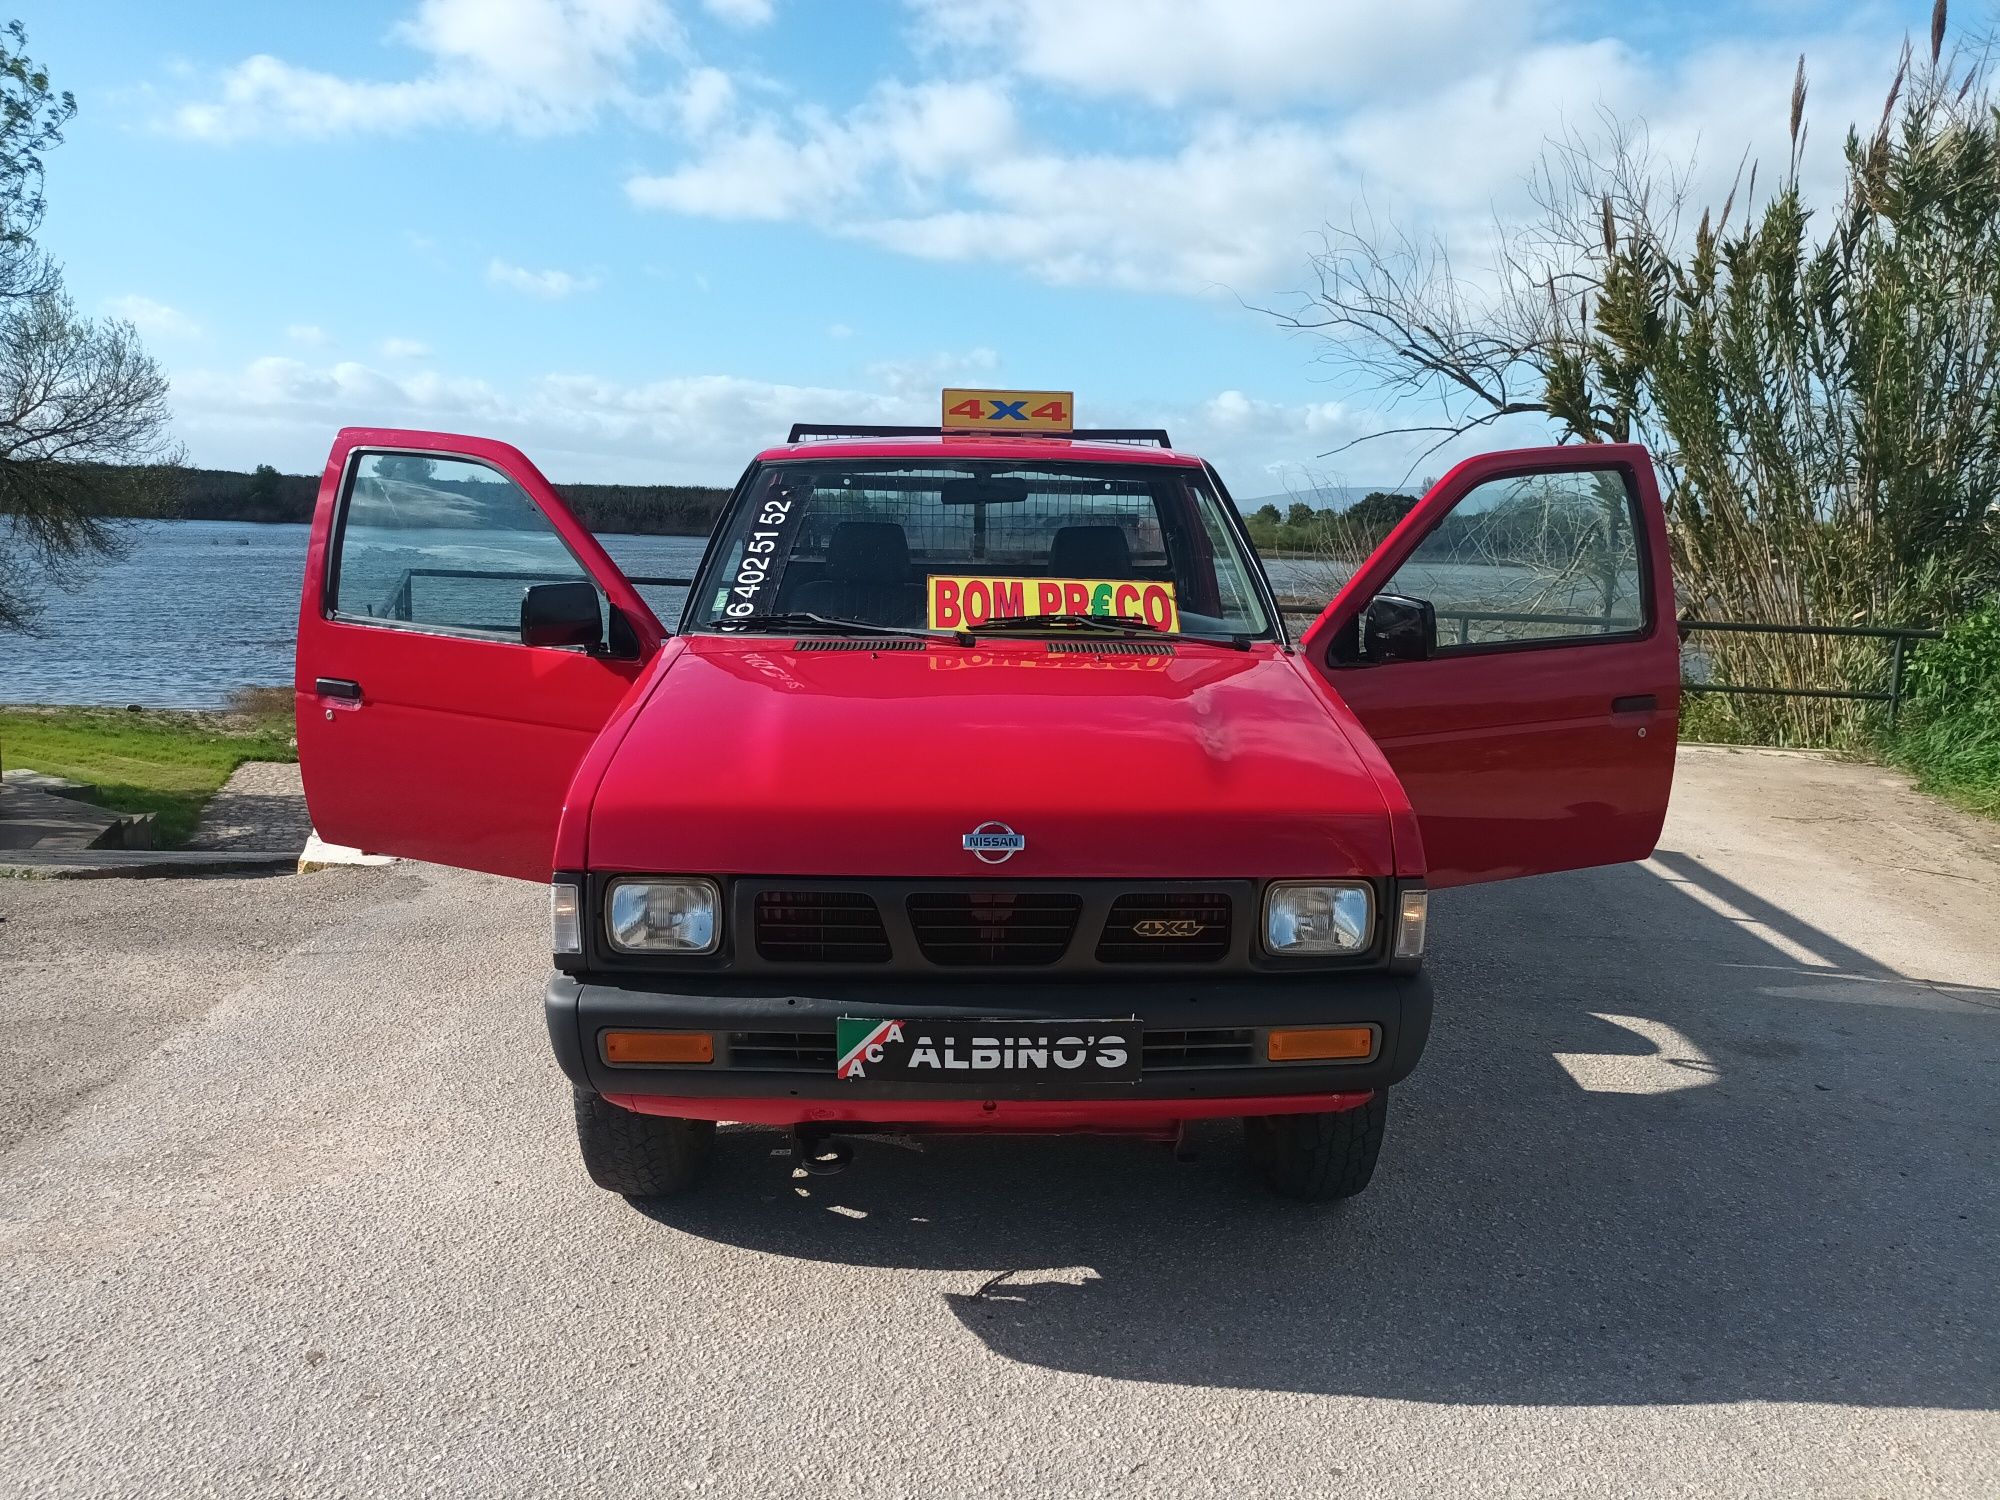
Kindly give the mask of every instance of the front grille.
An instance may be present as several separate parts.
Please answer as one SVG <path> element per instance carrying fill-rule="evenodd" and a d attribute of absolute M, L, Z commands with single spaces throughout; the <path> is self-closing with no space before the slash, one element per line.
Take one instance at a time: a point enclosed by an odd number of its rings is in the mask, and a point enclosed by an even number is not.
<path fill-rule="evenodd" d="M 1056 963 L 1066 953 L 1083 903 L 1078 895 L 1061 893 L 939 892 L 912 894 L 907 901 L 907 912 L 920 950 L 929 962 L 942 966 L 1032 966 Z"/>
<path fill-rule="evenodd" d="M 728 1062 L 732 1068 L 775 1071 L 832 1072 L 835 1062 L 835 1038 L 831 1032 L 773 1032 L 732 1032 L 728 1038 Z"/>
<path fill-rule="evenodd" d="M 1248 1028 L 1211 1028 L 1184 1030 L 1148 1030 L 1143 1036 L 1142 1067 L 1146 1072 L 1245 1066 L 1254 1064 L 1254 1033 Z"/>
<path fill-rule="evenodd" d="M 1114 902 L 1097 945 L 1096 956 L 1100 963 L 1208 963 L 1220 961 L 1229 951 L 1233 907 L 1228 895 L 1218 892 L 1145 892 L 1123 894 Z"/>
<path fill-rule="evenodd" d="M 846 652 L 861 651 L 870 652 L 893 651 L 897 652 L 922 651 L 927 650 L 927 642 L 919 639 L 887 637 L 864 639 L 800 639 L 795 641 L 794 650 L 798 652 Z"/>
<path fill-rule="evenodd" d="M 765 961 L 793 963 L 883 963 L 891 958 L 891 947 L 874 897 L 862 892 L 766 890 L 756 897 L 754 927 L 756 952 Z"/>
<path fill-rule="evenodd" d="M 1089 641 L 1057 640 L 1048 643 L 1049 652 L 1056 654 L 1164 656 L 1169 657 L 1176 655 L 1173 645 L 1167 643 L 1123 640 L 1101 640 Z"/>

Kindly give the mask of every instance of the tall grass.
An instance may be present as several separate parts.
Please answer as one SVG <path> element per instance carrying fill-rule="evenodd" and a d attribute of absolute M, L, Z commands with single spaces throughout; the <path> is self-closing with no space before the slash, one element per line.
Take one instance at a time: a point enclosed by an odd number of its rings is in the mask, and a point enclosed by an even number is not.
<path fill-rule="evenodd" d="M 2000 594 L 1950 627 L 1942 640 L 1923 646 L 1916 655 L 1907 674 L 1911 697 L 1907 715 L 1887 744 L 1892 758 L 1914 770 L 1921 785 L 1988 814 L 2000 815 Z"/>
<path fill-rule="evenodd" d="M 1555 310 L 1548 376 L 1552 412 L 1581 437 L 1649 442 L 1664 472 L 1682 609 L 1713 619 L 1826 624 L 1928 624 L 1961 616 L 2000 581 L 2000 121 L 1982 60 L 1961 66 L 1941 55 L 1942 9 L 1928 66 L 1913 67 L 1907 50 L 1874 131 L 1847 133 L 1845 194 L 1830 210 L 1812 209 L 1800 181 L 1806 87 L 1803 62 L 1793 97 L 1791 160 L 1774 193 L 1732 229 L 1733 201 L 1703 217 L 1684 246 L 1645 214 L 1620 216 L 1605 198 L 1599 291 L 1570 314 Z M 1718 679 L 1775 686 L 1872 689 L 1886 685 L 1886 650 L 1880 643 L 1764 636 L 1704 637 Z M 1852 741 L 1881 727 L 1865 713 L 1831 701 L 1742 698 L 1705 711 L 1745 738 L 1815 743 Z"/>

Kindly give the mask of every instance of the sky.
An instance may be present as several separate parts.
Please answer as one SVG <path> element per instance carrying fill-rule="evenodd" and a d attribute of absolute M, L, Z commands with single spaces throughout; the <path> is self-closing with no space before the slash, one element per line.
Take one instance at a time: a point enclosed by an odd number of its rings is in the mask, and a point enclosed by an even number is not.
<path fill-rule="evenodd" d="M 1420 420 L 1260 309 L 1298 305 L 1318 229 L 1362 215 L 1399 231 L 1442 234 L 1474 268 L 1496 223 L 1525 211 L 1524 176 L 1552 133 L 1609 112 L 1645 120 L 1655 146 L 1720 199 L 1745 150 L 1781 162 L 1792 72 L 1803 51 L 1813 81 L 1808 176 L 1835 183 L 1845 122 L 1877 116 L 1904 34 L 1927 27 L 1929 5 L 1712 0 L 1395 0 L 352 0 L 312 6 L 256 0 L 24 0 L 30 54 L 80 103 L 66 143 L 49 156 L 44 238 L 85 313 L 130 319 L 171 377 L 177 433 L 197 465 L 315 472 L 340 425 L 420 427 L 506 438 L 558 481 L 726 483 L 794 421 L 934 422 L 946 384 L 1074 390 L 1085 425 L 1165 425 L 1247 498 L 1320 483 L 1405 483 L 1477 448 L 1545 440 L 1533 417 L 1421 460 L 1413 439 L 1386 436 L 1322 459 L 1354 438 Z"/>

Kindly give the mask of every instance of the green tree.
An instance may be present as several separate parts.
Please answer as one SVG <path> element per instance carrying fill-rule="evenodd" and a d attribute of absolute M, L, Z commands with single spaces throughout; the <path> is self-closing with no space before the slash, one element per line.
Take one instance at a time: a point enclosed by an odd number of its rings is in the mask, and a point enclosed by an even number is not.
<path fill-rule="evenodd" d="M 26 57 L 26 31 L 18 20 L 0 30 L 0 629 L 28 627 L 37 611 L 27 589 L 31 576 L 68 586 L 88 559 L 118 551 L 120 534 L 106 516 L 144 513 L 165 504 L 180 453 L 168 436 L 167 380 L 127 322 L 84 319 L 63 292 L 60 270 L 35 241 L 43 216 L 43 154 L 59 144 L 76 107 L 72 95 L 53 91 L 46 73 Z"/>
<path fill-rule="evenodd" d="M 1248 519 L 1267 526 L 1275 527 L 1282 523 L 1281 514 L 1275 504 L 1266 503 L 1253 512 Z"/>
<path fill-rule="evenodd" d="M 381 458 L 376 462 L 375 471 L 380 478 L 421 484 L 434 478 L 436 465 L 432 459 L 418 455 L 394 455 Z"/>
<path fill-rule="evenodd" d="M 1288 528 L 1298 531 L 1310 530 L 1317 522 L 1318 514 L 1312 506 L 1305 502 L 1292 502 L 1287 511 L 1284 523 Z"/>
<path fill-rule="evenodd" d="M 1384 533 L 1402 519 L 1417 504 L 1417 497 L 1403 494 L 1373 491 L 1343 512 L 1346 520 L 1360 525 L 1380 528 Z"/>
<path fill-rule="evenodd" d="M 246 486 L 246 498 L 250 504 L 260 510 L 267 510 L 274 507 L 278 501 L 281 476 L 276 468 L 268 464 L 259 464 L 253 471 Z"/>

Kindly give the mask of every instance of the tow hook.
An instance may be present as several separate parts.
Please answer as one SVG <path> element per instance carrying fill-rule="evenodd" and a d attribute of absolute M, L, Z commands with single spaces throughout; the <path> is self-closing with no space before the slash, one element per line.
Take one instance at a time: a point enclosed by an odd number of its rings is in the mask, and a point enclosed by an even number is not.
<path fill-rule="evenodd" d="M 853 1148 L 846 1142 L 828 1137 L 795 1133 L 793 1139 L 793 1166 L 815 1176 L 832 1176 L 842 1171 L 852 1162 Z"/>

